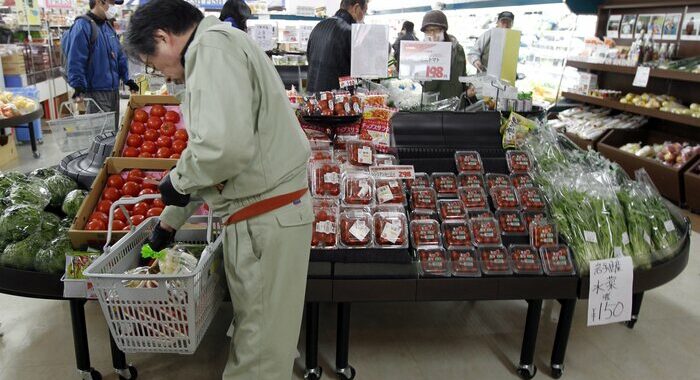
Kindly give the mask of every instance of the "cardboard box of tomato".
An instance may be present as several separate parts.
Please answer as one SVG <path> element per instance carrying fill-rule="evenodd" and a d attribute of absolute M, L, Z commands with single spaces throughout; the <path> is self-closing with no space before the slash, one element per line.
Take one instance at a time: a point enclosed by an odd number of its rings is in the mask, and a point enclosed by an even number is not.
<path fill-rule="evenodd" d="M 186 148 L 189 137 L 186 132 L 179 107 L 179 103 L 176 98 L 167 96 L 144 96 L 136 95 L 131 97 L 127 111 L 124 117 L 122 126 L 117 136 L 112 156 L 117 157 L 146 159 L 177 160 L 182 152 Z"/>

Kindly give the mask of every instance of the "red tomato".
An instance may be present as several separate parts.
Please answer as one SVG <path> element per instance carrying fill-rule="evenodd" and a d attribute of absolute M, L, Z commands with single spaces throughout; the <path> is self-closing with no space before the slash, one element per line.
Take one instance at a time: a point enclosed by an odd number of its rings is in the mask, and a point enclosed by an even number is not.
<path fill-rule="evenodd" d="M 178 153 L 174 153 L 176 154 L 173 154 L 168 158 L 173 159 L 180 159 L 181 155 Z"/>
<path fill-rule="evenodd" d="M 149 195 L 156 194 L 156 191 L 150 188 L 144 188 L 144 189 L 140 191 L 138 195 L 141 196 L 145 195 Z"/>
<path fill-rule="evenodd" d="M 123 156 L 126 157 L 136 157 L 139 155 L 139 151 L 137 148 L 133 147 L 126 147 L 124 150 Z"/>
<path fill-rule="evenodd" d="M 130 217 L 131 222 L 134 226 L 138 226 L 139 225 L 145 220 L 145 216 L 143 215 L 134 215 Z"/>
<path fill-rule="evenodd" d="M 162 105 L 153 105 L 151 109 L 150 114 L 153 118 L 153 116 L 158 117 L 164 117 L 166 114 L 166 108 Z"/>
<path fill-rule="evenodd" d="M 158 198 L 153 200 L 153 207 L 156 207 L 165 208 L 165 205 L 162 199 Z"/>
<path fill-rule="evenodd" d="M 148 211 L 146 217 L 160 216 L 163 210 L 162 208 L 158 207 L 154 207 L 149 210 Z"/>
<path fill-rule="evenodd" d="M 130 132 L 134 134 L 141 135 L 145 132 L 146 128 L 144 124 L 141 122 L 137 121 L 133 121 L 130 128 Z"/>
<path fill-rule="evenodd" d="M 118 200 L 121 196 L 120 192 L 117 188 L 113 187 L 107 187 L 104 191 L 102 197 L 103 199 L 108 200 L 113 202 Z"/>
<path fill-rule="evenodd" d="M 129 231 L 131 230 L 131 226 L 129 225 L 125 225 L 125 227 L 121 230 L 124 231 Z"/>
<path fill-rule="evenodd" d="M 121 210 L 121 208 L 117 208 L 115 211 L 114 216 L 114 220 L 116 221 L 120 221 L 125 223 L 127 220 L 126 216 L 125 215 Z"/>
<path fill-rule="evenodd" d="M 104 222 L 105 224 L 107 223 L 109 219 L 107 214 L 102 212 L 96 211 L 90 215 L 89 221 L 90 220 L 98 220 Z"/>
<path fill-rule="evenodd" d="M 137 148 L 140 147 L 143 142 L 143 138 L 139 135 L 133 134 L 129 134 L 127 138 L 127 144 L 128 146 Z"/>
<path fill-rule="evenodd" d="M 154 142 L 160 137 L 159 133 L 157 130 L 149 129 L 147 129 L 143 136 L 144 140 Z"/>
<path fill-rule="evenodd" d="M 158 149 L 157 153 L 157 157 L 160 158 L 169 158 L 171 155 L 172 154 L 170 148 L 166 147 L 162 147 Z"/>
<path fill-rule="evenodd" d="M 108 200 L 102 200 L 100 201 L 99 201 L 95 210 L 103 213 L 108 214 L 110 210 L 110 208 L 113 202 Z"/>
<path fill-rule="evenodd" d="M 178 112 L 174 111 L 167 111 L 164 117 L 166 122 L 170 122 L 176 124 L 181 120 L 180 115 Z"/>
<path fill-rule="evenodd" d="M 140 215 L 145 216 L 149 208 L 149 205 L 145 202 L 140 202 L 135 205 L 133 210 L 132 213 L 134 215 Z"/>
<path fill-rule="evenodd" d="M 143 152 L 138 155 L 139 158 L 152 158 L 154 157 L 152 153 L 144 152 Z"/>
<path fill-rule="evenodd" d="M 125 222 L 118 220 L 114 220 L 112 224 L 112 230 L 115 231 L 119 231 L 124 230 L 124 229 L 126 226 Z"/>
<path fill-rule="evenodd" d="M 162 119 L 160 117 L 152 116 L 150 117 L 149 117 L 147 122 L 147 126 L 149 129 L 158 130 L 161 126 L 163 123 Z"/>
<path fill-rule="evenodd" d="M 157 146 L 163 148 L 161 147 L 165 147 L 170 148 L 172 144 L 172 140 L 170 137 L 166 136 L 161 136 L 157 139 L 156 144 Z"/>
<path fill-rule="evenodd" d="M 111 175 L 108 177 L 107 184 L 108 187 L 113 187 L 120 188 L 124 185 L 124 181 L 120 175 L 116 175 Z"/>
<path fill-rule="evenodd" d="M 131 169 L 128 173 L 128 177 L 137 177 L 143 179 L 145 176 L 144 172 L 142 170 L 138 169 Z"/>
<path fill-rule="evenodd" d="M 188 135 L 187 131 L 183 129 L 178 129 L 180 130 L 176 130 L 174 135 L 174 139 L 179 140 L 186 141 L 184 142 L 188 141 Z"/>
<path fill-rule="evenodd" d="M 130 181 L 128 181 L 123 185 L 122 190 L 122 194 L 132 196 L 137 196 L 141 190 L 141 187 L 138 183 Z"/>
<path fill-rule="evenodd" d="M 182 152 L 185 148 L 186 150 L 187 144 L 185 141 L 179 140 L 174 140 L 172 143 L 172 148 L 173 152 L 178 153 L 182 153 Z"/>
<path fill-rule="evenodd" d="M 143 110 L 140 109 L 135 111 L 133 119 L 135 121 L 143 123 L 146 123 L 149 117 L 148 113 L 147 113 Z"/>
<path fill-rule="evenodd" d="M 99 220 L 92 220 L 88 222 L 86 226 L 86 230 L 101 231 L 103 231 L 107 229 L 106 225 L 103 221 Z"/>
<path fill-rule="evenodd" d="M 157 147 L 153 141 L 144 141 L 139 150 L 143 153 L 149 153 L 153 154 L 157 151 Z"/>
<path fill-rule="evenodd" d="M 164 122 L 160 129 L 161 136 L 166 136 L 170 137 L 174 136 L 177 129 L 176 129 L 175 125 L 171 122 Z"/>

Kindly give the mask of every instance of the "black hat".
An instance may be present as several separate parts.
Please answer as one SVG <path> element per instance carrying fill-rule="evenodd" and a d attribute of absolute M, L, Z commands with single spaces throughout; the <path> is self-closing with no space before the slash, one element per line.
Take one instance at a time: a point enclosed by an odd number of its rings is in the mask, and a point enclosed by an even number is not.
<path fill-rule="evenodd" d="M 436 26 L 444 28 L 446 31 L 448 28 L 448 23 L 446 15 L 441 11 L 437 10 L 433 10 L 426 13 L 423 19 L 421 30 L 423 33 L 427 27 L 432 26 Z"/>
<path fill-rule="evenodd" d="M 508 19 L 512 21 L 514 21 L 514 15 L 512 12 L 508 11 L 505 11 L 498 14 L 498 19 L 499 21 L 503 19 Z"/>

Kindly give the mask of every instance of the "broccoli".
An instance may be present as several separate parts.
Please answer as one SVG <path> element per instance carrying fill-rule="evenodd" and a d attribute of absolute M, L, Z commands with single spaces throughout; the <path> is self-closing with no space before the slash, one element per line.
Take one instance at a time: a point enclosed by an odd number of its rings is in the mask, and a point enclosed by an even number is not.
<path fill-rule="evenodd" d="M 14 205 L 5 210 L 0 217 L 0 237 L 6 240 L 13 242 L 19 241 L 40 230 L 42 225 L 42 211 L 34 207 L 26 205 Z"/>
<path fill-rule="evenodd" d="M 46 167 L 48 168 L 40 168 L 35 170 L 30 173 L 30 177 L 33 177 L 38 178 L 44 180 L 50 177 L 55 175 L 60 174 L 60 172 L 54 168 Z"/>
<path fill-rule="evenodd" d="M 0 258 L 0 265 L 22 270 L 33 270 L 35 257 L 37 253 L 41 248 L 40 239 L 32 235 L 26 239 L 9 245 L 5 248 Z"/>
<path fill-rule="evenodd" d="M 51 241 L 48 245 L 37 253 L 34 259 L 34 266 L 37 271 L 47 273 L 60 274 L 64 273 L 65 267 L 66 255 L 72 254 L 72 248 L 68 236 L 64 234 Z"/>
<path fill-rule="evenodd" d="M 66 214 L 68 218 L 73 219 L 77 214 L 81 205 L 86 197 L 88 193 L 85 191 L 76 189 L 67 194 L 63 203 L 62 207 L 62 211 Z"/>
<path fill-rule="evenodd" d="M 76 182 L 64 175 L 59 173 L 45 179 L 44 184 L 48 189 L 51 196 L 49 204 L 53 207 L 61 207 L 68 193 L 78 188 Z"/>
<path fill-rule="evenodd" d="M 42 184 L 36 181 L 31 181 L 27 182 L 14 184 L 6 193 L 7 199 L 14 205 L 29 205 L 39 209 L 43 209 L 48 205 L 51 198 L 51 195 L 48 189 Z"/>

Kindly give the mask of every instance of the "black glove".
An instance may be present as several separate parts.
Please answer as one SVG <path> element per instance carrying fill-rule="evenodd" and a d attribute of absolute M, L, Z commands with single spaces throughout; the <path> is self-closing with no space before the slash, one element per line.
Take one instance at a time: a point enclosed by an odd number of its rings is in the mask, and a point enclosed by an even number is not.
<path fill-rule="evenodd" d="M 125 84 L 128 88 L 129 87 L 130 92 L 139 92 L 140 89 L 133 79 L 129 79 Z"/>
<path fill-rule="evenodd" d="M 170 173 L 161 180 L 159 185 L 159 189 L 161 194 L 162 200 L 166 205 L 178 206 L 179 207 L 184 207 L 188 205 L 190 201 L 190 194 L 182 194 L 177 191 L 173 186 L 170 177 Z"/>
<path fill-rule="evenodd" d="M 74 90 L 73 99 L 75 99 L 81 97 L 85 92 L 86 91 L 82 88 L 75 88 Z"/>
<path fill-rule="evenodd" d="M 170 232 L 161 227 L 160 222 L 155 226 L 149 238 L 148 244 L 154 251 L 158 252 L 166 248 L 174 242 L 175 231 Z"/>

